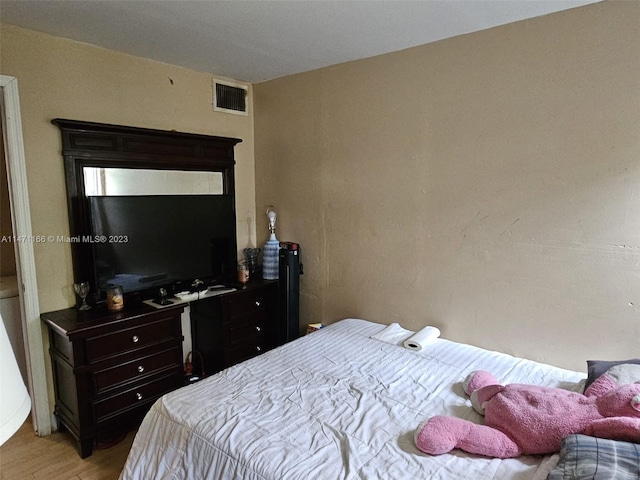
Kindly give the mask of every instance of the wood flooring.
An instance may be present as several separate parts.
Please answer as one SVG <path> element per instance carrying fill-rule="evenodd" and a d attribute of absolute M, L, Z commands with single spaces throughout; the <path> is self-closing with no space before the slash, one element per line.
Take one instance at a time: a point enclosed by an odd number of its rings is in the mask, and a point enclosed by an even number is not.
<path fill-rule="evenodd" d="M 131 432 L 119 443 L 107 449 L 100 449 L 94 448 L 93 454 L 85 459 L 81 459 L 77 451 L 75 441 L 69 433 L 54 433 L 50 436 L 40 437 L 35 435 L 31 422 L 27 421 L 16 434 L 0 447 L 0 480 L 117 480 L 123 467 L 134 438 L 135 432 Z"/>

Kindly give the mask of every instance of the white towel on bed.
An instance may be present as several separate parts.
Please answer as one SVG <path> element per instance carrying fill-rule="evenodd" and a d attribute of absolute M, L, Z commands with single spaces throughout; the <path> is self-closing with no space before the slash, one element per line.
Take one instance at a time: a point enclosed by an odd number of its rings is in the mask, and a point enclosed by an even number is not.
<path fill-rule="evenodd" d="M 436 327 L 431 326 L 427 326 L 416 333 L 404 341 L 403 344 L 405 348 L 416 351 L 419 351 L 433 343 L 441 334 L 440 330 Z"/>
<path fill-rule="evenodd" d="M 397 345 L 402 345 L 404 341 L 411 337 L 415 332 L 407 330 L 402 327 L 397 323 L 392 323 L 379 332 L 370 336 L 370 338 L 378 340 L 383 342 L 392 344 Z"/>

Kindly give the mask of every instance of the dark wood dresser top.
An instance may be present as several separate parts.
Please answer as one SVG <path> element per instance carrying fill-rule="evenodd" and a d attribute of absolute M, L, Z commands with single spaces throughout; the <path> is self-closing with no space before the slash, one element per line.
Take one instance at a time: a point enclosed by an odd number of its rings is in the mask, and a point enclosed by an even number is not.
<path fill-rule="evenodd" d="M 104 307 L 100 307 L 85 311 L 80 311 L 74 307 L 50 312 L 42 313 L 41 318 L 45 322 L 54 330 L 63 335 L 71 336 L 77 334 L 87 333 L 92 330 L 100 328 L 106 323 L 115 324 L 122 322 L 129 322 L 133 319 L 157 312 L 164 312 L 168 313 L 175 309 L 184 309 L 186 305 L 182 304 L 157 309 L 145 304 L 141 303 L 132 307 L 128 307 L 119 312 L 110 312 Z"/>

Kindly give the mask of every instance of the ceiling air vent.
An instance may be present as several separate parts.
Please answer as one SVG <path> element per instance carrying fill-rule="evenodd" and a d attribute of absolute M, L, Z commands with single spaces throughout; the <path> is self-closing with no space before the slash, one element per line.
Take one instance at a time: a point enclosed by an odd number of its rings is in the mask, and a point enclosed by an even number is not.
<path fill-rule="evenodd" d="M 214 80 L 214 111 L 218 111 L 236 114 L 247 115 L 247 87 L 245 86 Z"/>

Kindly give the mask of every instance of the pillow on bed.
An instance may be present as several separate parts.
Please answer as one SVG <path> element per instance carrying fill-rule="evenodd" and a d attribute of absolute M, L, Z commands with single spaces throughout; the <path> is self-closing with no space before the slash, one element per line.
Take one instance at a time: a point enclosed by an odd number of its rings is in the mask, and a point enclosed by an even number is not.
<path fill-rule="evenodd" d="M 640 476 L 640 444 L 605 439 L 576 434 L 563 439 L 558 462 L 548 476 L 547 480 L 615 479 L 620 480 L 637 480 Z"/>
<path fill-rule="evenodd" d="M 587 361 L 588 367 L 588 377 L 587 377 L 584 389 L 586 390 L 595 380 L 603 374 L 610 368 L 617 365 L 626 364 L 635 364 L 640 365 L 640 359 L 628 359 L 630 360 L 616 361 L 607 361 L 591 360 Z"/>

